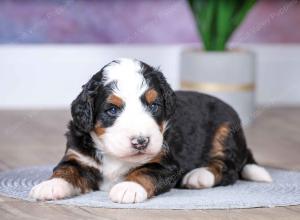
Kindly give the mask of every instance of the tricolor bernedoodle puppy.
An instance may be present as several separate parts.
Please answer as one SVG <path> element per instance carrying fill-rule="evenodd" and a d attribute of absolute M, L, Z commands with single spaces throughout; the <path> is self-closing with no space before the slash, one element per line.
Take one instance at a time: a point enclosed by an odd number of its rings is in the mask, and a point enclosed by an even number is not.
<path fill-rule="evenodd" d="M 111 201 L 119 203 L 137 203 L 165 192 L 174 187 L 194 189 L 199 189 L 232 184 L 239 179 L 270 182 L 271 178 L 267 171 L 262 167 L 257 165 L 250 151 L 247 147 L 246 142 L 237 113 L 228 105 L 216 98 L 196 92 L 173 91 L 160 71 L 138 60 L 120 59 L 107 64 L 84 85 L 82 91 L 73 102 L 71 107 L 72 119 L 68 126 L 66 151 L 61 161 L 54 169 L 51 178 L 35 186 L 30 193 L 30 197 L 40 200 L 50 200 L 61 199 L 97 190 L 108 191 Z"/>

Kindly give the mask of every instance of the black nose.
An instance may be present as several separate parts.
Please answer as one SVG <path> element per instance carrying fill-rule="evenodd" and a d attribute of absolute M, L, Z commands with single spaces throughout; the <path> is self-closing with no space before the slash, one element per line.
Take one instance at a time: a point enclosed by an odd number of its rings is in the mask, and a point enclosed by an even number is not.
<path fill-rule="evenodd" d="M 132 147 L 138 150 L 142 150 L 146 148 L 148 145 L 149 141 L 149 137 L 137 136 L 139 137 L 135 137 L 131 138 L 131 141 Z"/>

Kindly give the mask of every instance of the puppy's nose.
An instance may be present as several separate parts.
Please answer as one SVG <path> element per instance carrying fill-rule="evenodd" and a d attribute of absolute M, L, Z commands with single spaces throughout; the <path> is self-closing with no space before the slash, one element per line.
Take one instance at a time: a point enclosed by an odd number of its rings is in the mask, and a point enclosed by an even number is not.
<path fill-rule="evenodd" d="M 139 136 L 137 137 L 135 137 L 131 138 L 131 141 L 132 147 L 138 150 L 142 150 L 146 148 L 148 145 L 149 141 L 149 137 Z"/>

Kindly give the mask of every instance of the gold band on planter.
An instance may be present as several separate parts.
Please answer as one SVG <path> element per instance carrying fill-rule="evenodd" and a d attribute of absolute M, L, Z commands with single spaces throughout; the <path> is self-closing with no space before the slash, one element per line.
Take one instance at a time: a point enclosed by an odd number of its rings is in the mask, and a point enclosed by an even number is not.
<path fill-rule="evenodd" d="M 182 81 L 181 83 L 181 87 L 182 89 L 199 90 L 205 92 L 245 92 L 252 91 L 255 89 L 255 85 L 254 83 L 242 84 L 235 84 L 215 83 L 209 83 L 205 82 L 205 83 L 192 82 L 186 81 Z"/>

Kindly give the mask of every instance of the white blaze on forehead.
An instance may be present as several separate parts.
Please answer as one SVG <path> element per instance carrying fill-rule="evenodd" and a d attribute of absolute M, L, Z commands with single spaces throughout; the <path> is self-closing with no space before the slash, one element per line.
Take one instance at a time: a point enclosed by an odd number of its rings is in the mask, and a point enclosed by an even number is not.
<path fill-rule="evenodd" d="M 141 73 L 141 65 L 139 61 L 132 59 L 123 58 L 118 60 L 114 63 L 112 63 L 105 68 L 104 73 L 104 77 L 106 80 L 104 86 L 114 81 L 117 83 L 117 88 L 113 92 L 125 101 L 132 99 L 132 97 L 140 97 L 147 89 L 147 85 L 143 76 Z"/>
<path fill-rule="evenodd" d="M 125 161 L 132 163 L 138 163 L 142 161 L 149 161 L 153 156 L 160 152 L 162 146 L 163 138 L 158 125 L 153 116 L 142 102 L 140 97 L 149 89 L 142 72 L 142 64 L 138 60 L 126 59 L 121 59 L 111 63 L 103 69 L 103 75 L 105 80 L 104 85 L 107 85 L 112 82 L 116 82 L 116 86 L 113 90 L 114 95 L 118 96 L 125 104 L 121 112 L 116 119 L 113 124 L 105 129 L 105 133 L 101 137 L 100 143 L 103 152 L 114 157 L 121 158 Z M 145 155 L 141 157 L 133 158 L 130 157 L 136 154 L 136 150 L 132 147 L 131 138 L 138 136 L 144 136 L 149 138 L 149 143 L 145 151 Z M 97 136 L 92 138 L 97 139 Z"/>

